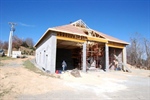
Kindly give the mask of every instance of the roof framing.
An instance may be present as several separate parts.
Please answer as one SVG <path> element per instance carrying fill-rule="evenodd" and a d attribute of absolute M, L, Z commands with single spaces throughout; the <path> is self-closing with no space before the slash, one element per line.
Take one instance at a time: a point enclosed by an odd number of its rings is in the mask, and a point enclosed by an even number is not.
<path fill-rule="evenodd" d="M 52 28 L 47 29 L 46 31 L 34 46 L 35 48 L 46 35 L 47 34 L 50 32 L 55 32 L 57 35 L 57 39 L 62 40 L 75 41 L 77 42 L 92 41 L 102 42 L 105 43 L 113 42 L 113 44 L 111 43 L 108 45 L 110 46 L 117 45 L 122 48 L 125 44 L 126 45 L 130 44 L 126 42 L 113 37 L 100 32 L 94 30 L 90 28 L 80 19 L 81 20 L 78 20 L 70 24 L 65 25 Z M 78 36 L 81 37 L 86 37 L 86 39 L 81 39 L 77 38 Z M 123 44 L 123 46 L 121 45 L 122 46 L 118 45 L 119 44 Z M 114 44 L 114 42 L 118 43 L 116 44 Z M 62 36 L 62 35 L 66 35 L 67 36 Z"/>
<path fill-rule="evenodd" d="M 77 27 L 78 27 L 90 29 L 81 19 L 76 21 L 72 23 L 70 24 Z"/>

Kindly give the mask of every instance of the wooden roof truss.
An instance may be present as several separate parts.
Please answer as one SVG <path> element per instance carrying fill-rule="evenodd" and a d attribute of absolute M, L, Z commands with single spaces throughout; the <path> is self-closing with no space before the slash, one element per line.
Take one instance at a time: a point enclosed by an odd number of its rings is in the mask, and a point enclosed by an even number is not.
<path fill-rule="evenodd" d="M 77 27 L 78 27 L 90 29 L 81 19 L 76 21 L 72 23 L 70 24 Z"/>

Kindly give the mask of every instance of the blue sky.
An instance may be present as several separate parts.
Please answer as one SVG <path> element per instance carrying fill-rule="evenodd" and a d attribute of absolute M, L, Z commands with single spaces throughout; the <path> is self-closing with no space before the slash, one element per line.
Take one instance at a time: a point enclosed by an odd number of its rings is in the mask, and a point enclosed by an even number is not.
<path fill-rule="evenodd" d="M 81 19 L 91 28 L 109 35 L 120 39 L 129 42 L 130 38 L 133 34 L 137 32 L 141 34 L 142 34 L 142 36 L 147 38 L 150 39 L 150 0 L 0 0 L 0 40 L 4 41 L 8 41 L 9 34 L 10 28 L 8 22 L 13 22 L 17 23 L 16 30 L 14 34 L 23 39 L 27 38 L 28 37 L 33 39 L 36 44 L 38 40 L 49 27 L 61 26 L 62 25 L 68 24 L 75 21 L 79 19 Z"/>

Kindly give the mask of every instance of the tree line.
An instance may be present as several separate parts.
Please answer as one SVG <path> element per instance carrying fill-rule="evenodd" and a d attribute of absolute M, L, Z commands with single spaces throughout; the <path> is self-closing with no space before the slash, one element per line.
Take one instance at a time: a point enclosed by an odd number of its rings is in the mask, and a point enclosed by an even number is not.
<path fill-rule="evenodd" d="M 22 39 L 15 35 L 14 37 L 13 35 L 12 42 L 12 48 L 16 48 L 18 51 L 21 45 L 22 46 L 26 48 L 35 49 L 33 47 L 34 43 L 32 38 L 30 38 Z M 0 40 L 0 49 L 2 49 L 7 50 L 8 48 L 8 41 L 4 41 L 4 42 Z"/>
<path fill-rule="evenodd" d="M 149 69 L 150 69 L 150 40 L 148 38 L 142 37 L 142 35 L 138 33 L 136 33 L 131 37 L 130 38 L 130 43 L 127 47 L 127 62 L 132 65 L 140 68 L 145 67 Z"/>

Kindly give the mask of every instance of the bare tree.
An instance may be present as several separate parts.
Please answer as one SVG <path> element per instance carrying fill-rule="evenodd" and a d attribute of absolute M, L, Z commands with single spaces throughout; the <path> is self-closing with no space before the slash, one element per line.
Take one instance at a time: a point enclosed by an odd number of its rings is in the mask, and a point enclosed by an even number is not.
<path fill-rule="evenodd" d="M 142 61 L 143 57 L 144 51 L 142 43 L 142 38 L 140 34 L 139 33 L 135 33 L 133 36 L 133 37 L 130 38 L 131 43 L 127 48 L 127 55 L 128 59 L 127 60 L 130 64 L 134 65 L 139 66 L 143 65 L 143 59 Z"/>
<path fill-rule="evenodd" d="M 17 36 L 13 36 L 13 46 L 12 44 L 13 48 L 19 49 L 23 42 L 22 39 L 18 38 Z"/>
<path fill-rule="evenodd" d="M 34 43 L 33 44 L 33 40 L 30 38 L 26 38 L 26 40 L 25 41 L 28 46 L 28 47 L 32 48 Z"/>
<path fill-rule="evenodd" d="M 4 48 L 3 47 L 3 43 L 0 39 L 0 49 Z"/>
<path fill-rule="evenodd" d="M 3 49 L 7 50 L 8 48 L 8 41 L 5 41 L 3 44 Z"/>
<path fill-rule="evenodd" d="M 150 67 L 150 41 L 149 40 L 145 38 L 144 41 L 145 49 L 147 58 L 146 61 L 146 65 L 149 69 Z"/>

